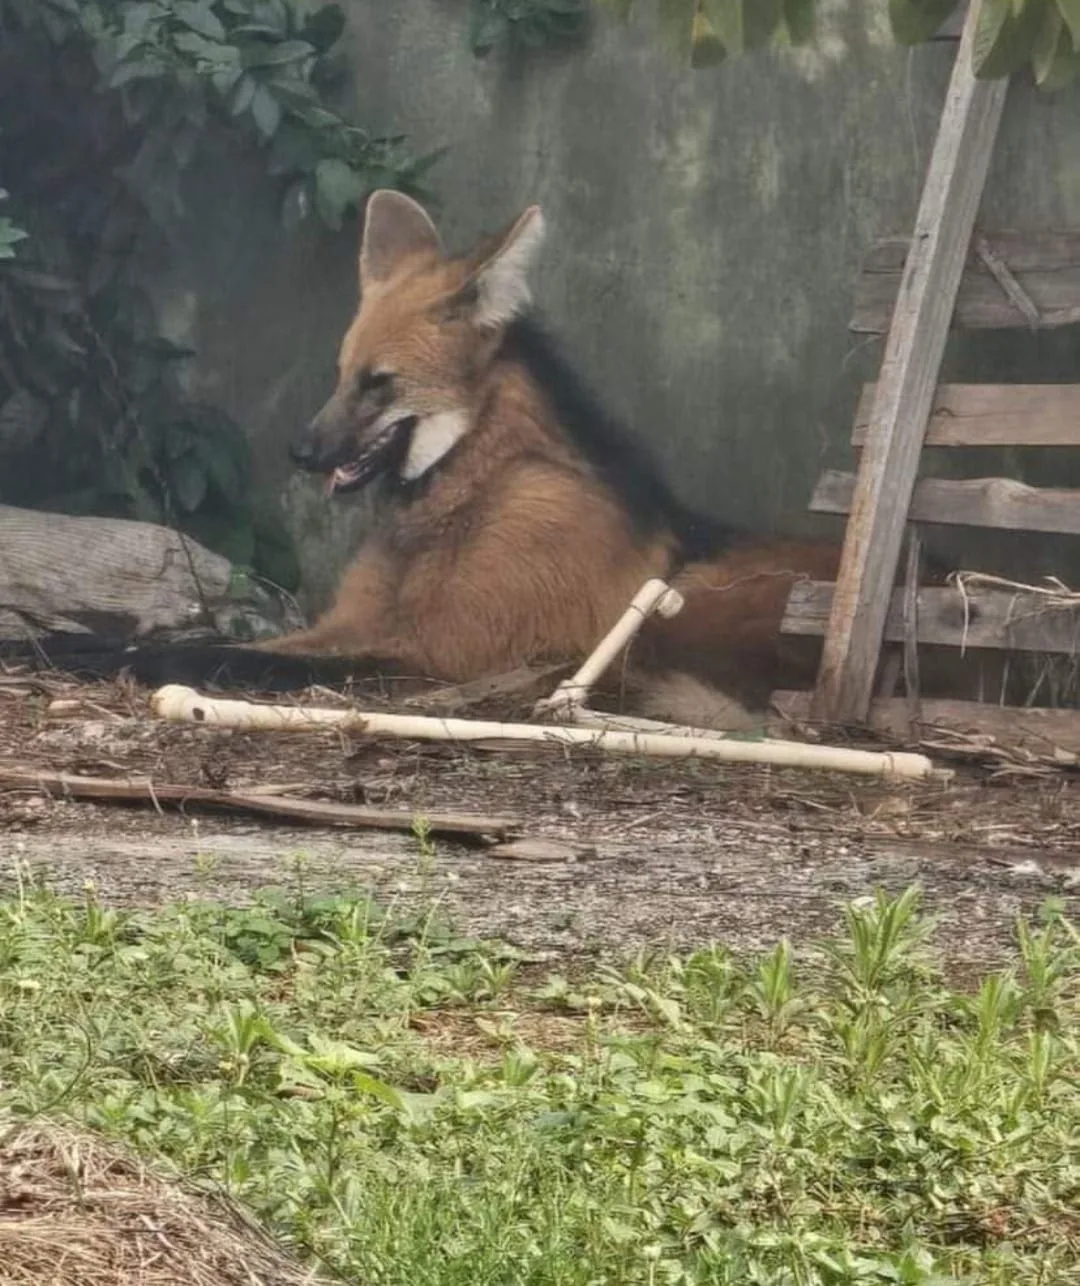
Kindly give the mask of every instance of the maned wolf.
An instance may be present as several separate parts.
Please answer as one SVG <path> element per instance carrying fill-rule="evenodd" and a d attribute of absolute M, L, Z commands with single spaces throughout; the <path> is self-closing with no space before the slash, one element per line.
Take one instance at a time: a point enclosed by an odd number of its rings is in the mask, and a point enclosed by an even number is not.
<path fill-rule="evenodd" d="M 626 688 L 639 712 L 722 728 L 744 726 L 748 707 L 762 708 L 776 684 L 808 685 L 816 660 L 778 636 L 784 606 L 795 578 L 833 579 L 839 558 L 835 547 L 795 541 L 759 542 L 690 513 L 674 498 L 648 455 L 595 405 L 530 314 L 529 271 L 545 232 L 541 210 L 532 206 L 505 232 L 464 257 L 447 255 L 433 222 L 416 202 L 396 192 L 378 191 L 368 202 L 359 263 L 361 305 L 340 346 L 338 388 L 293 446 L 292 457 L 301 468 L 325 475 L 331 496 L 379 484 L 378 518 L 341 583 L 335 602 L 312 628 L 261 645 L 275 653 L 380 658 L 402 671 L 456 682 L 506 672 L 530 662 L 584 658 L 649 576 L 668 578 L 687 598 L 682 613 L 670 621 L 652 619 L 630 651 Z"/>
<path fill-rule="evenodd" d="M 309 629 L 249 647 L 194 643 L 138 643 L 69 636 L 39 640 L 23 659 L 57 664 L 84 674 L 127 672 L 145 684 L 181 682 L 282 691 L 369 675 L 460 681 L 506 673 L 529 663 L 580 661 L 595 646 L 650 576 L 670 580 L 687 599 L 679 616 L 650 619 L 609 679 L 625 708 L 678 722 L 724 728 L 745 727 L 776 687 L 809 687 L 821 649 L 818 640 L 780 637 L 779 628 L 790 589 L 798 577 L 834 580 L 840 553 L 834 546 L 792 540 L 763 542 L 689 512 L 674 498 L 648 454 L 595 403 L 530 314 L 529 271 L 545 231 L 540 209 L 532 206 L 506 231 L 464 257 L 448 256 L 425 210 L 404 195 L 379 190 L 368 202 L 359 263 L 361 306 L 340 347 L 338 388 L 292 448 L 298 466 L 325 475 L 331 495 L 378 484 L 378 514 L 329 610 Z"/>

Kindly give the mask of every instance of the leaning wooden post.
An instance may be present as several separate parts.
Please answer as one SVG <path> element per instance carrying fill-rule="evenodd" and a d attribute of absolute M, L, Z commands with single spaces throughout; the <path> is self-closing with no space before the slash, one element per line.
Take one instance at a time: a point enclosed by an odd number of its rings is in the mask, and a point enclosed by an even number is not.
<path fill-rule="evenodd" d="M 812 710 L 815 718 L 834 723 L 859 723 L 867 719 L 885 625 L 925 435 L 958 290 L 1006 96 L 1008 80 L 979 81 L 975 78 L 972 53 L 982 0 L 974 0 L 969 7 L 899 289 L 862 454 L 825 639 Z"/>

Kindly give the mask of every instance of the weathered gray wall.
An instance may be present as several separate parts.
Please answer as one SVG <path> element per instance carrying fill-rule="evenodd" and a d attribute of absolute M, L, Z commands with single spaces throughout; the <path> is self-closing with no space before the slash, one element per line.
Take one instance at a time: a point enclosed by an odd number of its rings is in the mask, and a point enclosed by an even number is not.
<path fill-rule="evenodd" d="M 573 54 L 475 60 L 465 45 L 465 0 L 352 0 L 348 48 L 355 71 L 348 106 L 371 129 L 407 132 L 421 150 L 445 144 L 451 151 L 432 174 L 447 240 L 462 245 L 539 200 L 549 216 L 549 241 L 536 279 L 539 302 L 581 365 L 615 410 L 652 440 L 686 500 L 758 526 L 803 523 L 810 490 L 822 463 L 843 463 L 857 384 L 874 371 L 881 345 L 858 341 L 845 330 L 859 257 L 874 237 L 910 227 L 955 47 L 896 48 L 889 35 L 885 0 L 825 0 L 817 48 L 734 60 L 691 76 L 669 58 L 642 20 L 630 28 L 602 19 L 587 48 Z M 317 407 L 330 386 L 336 343 L 355 300 L 355 234 L 286 236 L 253 165 L 231 156 L 208 167 L 179 241 L 167 292 L 171 324 L 194 337 L 203 355 L 199 381 L 246 422 L 258 442 L 264 485 L 282 490 L 290 519 L 304 540 L 307 587 L 316 600 L 325 594 L 355 533 L 359 506 L 323 504 L 314 484 L 290 475 L 283 449 L 293 429 Z M 1013 92 L 984 210 L 987 226 L 1080 225 L 1080 90 L 1045 99 L 1021 84 Z M 968 376 L 1073 378 L 1075 335 L 1026 340 L 988 336 L 956 346 L 950 366 Z"/>

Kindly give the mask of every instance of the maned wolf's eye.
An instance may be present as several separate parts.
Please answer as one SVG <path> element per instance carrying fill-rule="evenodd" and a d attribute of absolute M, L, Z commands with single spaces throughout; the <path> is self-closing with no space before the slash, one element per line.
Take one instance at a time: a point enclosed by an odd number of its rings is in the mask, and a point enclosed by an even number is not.
<path fill-rule="evenodd" d="M 389 372 L 366 369 L 358 373 L 355 386 L 357 395 L 361 396 L 371 393 L 386 390 L 391 384 L 393 377 Z"/>

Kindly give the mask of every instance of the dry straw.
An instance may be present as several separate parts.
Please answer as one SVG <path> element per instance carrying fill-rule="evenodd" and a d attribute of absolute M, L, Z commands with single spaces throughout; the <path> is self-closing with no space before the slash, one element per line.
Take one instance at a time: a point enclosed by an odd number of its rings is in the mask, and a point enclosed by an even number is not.
<path fill-rule="evenodd" d="M 0 1132 L 0 1286 L 197 1286 L 314 1286 L 320 1279 L 294 1262 L 231 1203 L 184 1190 L 131 1156 L 97 1138 L 66 1127 L 36 1124 Z"/>

